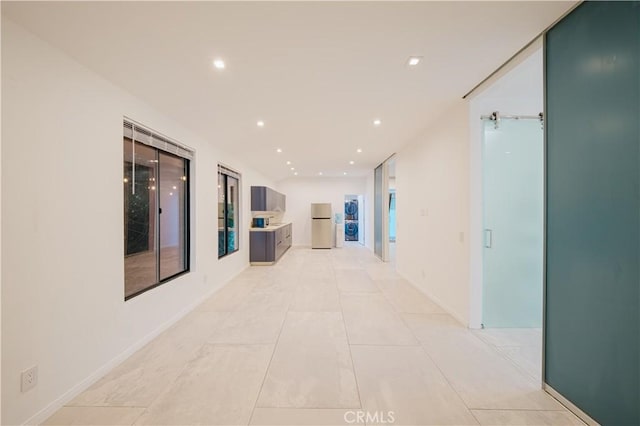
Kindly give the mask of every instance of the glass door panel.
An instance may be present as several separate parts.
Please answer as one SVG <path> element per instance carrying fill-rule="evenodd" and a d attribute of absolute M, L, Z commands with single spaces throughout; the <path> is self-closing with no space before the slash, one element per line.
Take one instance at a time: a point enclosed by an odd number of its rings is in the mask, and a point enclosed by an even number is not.
<path fill-rule="evenodd" d="M 158 188 L 159 192 L 160 212 L 160 278 L 162 280 L 187 270 L 186 243 L 187 239 L 186 230 L 186 160 L 169 154 L 159 153 L 159 168 L 160 182 Z"/>
<path fill-rule="evenodd" d="M 124 180 L 124 231 L 125 257 L 124 261 L 125 271 L 125 297 L 136 293 L 158 282 L 157 269 L 158 263 L 155 239 L 156 233 L 156 214 L 157 206 L 156 202 L 157 176 L 157 151 L 150 147 L 134 141 L 128 138 L 124 138 L 124 162 L 123 166 Z"/>
<path fill-rule="evenodd" d="M 381 164 L 374 170 L 374 252 L 379 258 L 383 259 L 383 201 L 383 165 Z"/>
<path fill-rule="evenodd" d="M 227 253 L 235 252 L 238 248 L 238 222 L 239 188 L 238 179 L 227 175 L 227 218 L 226 222 L 227 242 Z"/>
<path fill-rule="evenodd" d="M 483 266 L 483 326 L 488 327 L 507 327 L 512 328 L 541 327 L 542 318 L 543 258 L 543 130 L 539 120 L 502 119 L 497 129 L 494 121 L 485 121 L 484 126 L 483 151 L 483 211 L 484 233 Z"/>

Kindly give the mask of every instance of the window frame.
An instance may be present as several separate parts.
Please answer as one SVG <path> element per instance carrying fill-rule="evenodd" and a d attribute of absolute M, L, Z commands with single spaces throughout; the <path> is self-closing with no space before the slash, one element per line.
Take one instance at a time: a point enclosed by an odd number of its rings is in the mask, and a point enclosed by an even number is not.
<path fill-rule="evenodd" d="M 223 218 L 224 230 L 224 236 L 223 240 L 224 246 L 224 253 L 220 254 L 220 238 L 218 234 L 218 259 L 224 258 L 240 251 L 241 196 L 241 186 L 242 178 L 240 173 L 228 167 L 218 163 L 218 181 L 219 189 L 224 188 Z M 235 242 L 235 247 L 233 251 L 228 250 L 228 229 L 227 225 L 229 218 L 228 204 L 226 201 L 229 197 L 229 178 L 235 179 L 237 182 L 237 197 L 236 210 L 237 220 L 234 222 L 236 235 Z M 224 184 L 220 184 L 220 176 L 224 177 Z M 218 206 L 220 203 L 220 190 L 218 193 Z"/>
<path fill-rule="evenodd" d="M 128 295 L 126 293 L 127 289 L 126 280 L 126 267 L 124 262 L 129 255 L 126 254 L 126 239 L 124 250 L 123 264 L 125 268 L 123 286 L 125 302 L 175 279 L 191 272 L 191 171 L 193 155 L 193 151 L 185 146 L 165 137 L 142 125 L 125 118 L 125 128 L 129 125 L 133 125 L 131 137 L 124 133 L 123 137 L 130 140 L 135 150 L 135 144 L 139 144 L 154 150 L 156 178 L 156 188 L 154 192 L 155 204 L 154 224 L 150 231 L 153 232 L 153 248 L 155 252 L 155 262 L 156 282 Z M 162 181 L 160 175 L 160 154 L 182 160 L 184 167 L 184 200 L 182 204 L 184 219 L 182 229 L 184 240 L 183 254 L 184 258 L 184 269 L 162 279 L 161 266 L 161 209 L 160 196 Z M 150 135 L 152 143 L 136 139 L 136 133 L 138 129 Z M 158 147 L 157 141 L 164 143 L 166 147 L 170 147 L 177 152 L 173 152 Z M 123 224 L 124 235 L 127 236 L 126 220 Z M 123 208 L 127 207 L 127 200 L 123 198 Z M 176 153 L 186 153 L 190 157 L 180 155 Z M 123 152 L 123 156 L 127 153 Z M 135 160 L 133 163 L 135 168 Z"/>

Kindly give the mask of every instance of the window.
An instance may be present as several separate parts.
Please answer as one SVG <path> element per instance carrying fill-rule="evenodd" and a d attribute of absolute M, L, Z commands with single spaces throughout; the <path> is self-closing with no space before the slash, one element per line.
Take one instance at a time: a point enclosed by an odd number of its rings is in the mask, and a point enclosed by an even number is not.
<path fill-rule="evenodd" d="M 173 141 L 157 134 L 142 126 L 124 119 L 124 159 L 123 163 L 124 209 L 124 258 L 125 280 L 124 286 L 125 300 L 129 299 L 189 271 L 189 163 L 193 153 Z"/>
<path fill-rule="evenodd" d="M 218 257 L 220 258 L 236 251 L 239 249 L 239 200 L 240 174 L 219 164 L 218 170 Z"/>

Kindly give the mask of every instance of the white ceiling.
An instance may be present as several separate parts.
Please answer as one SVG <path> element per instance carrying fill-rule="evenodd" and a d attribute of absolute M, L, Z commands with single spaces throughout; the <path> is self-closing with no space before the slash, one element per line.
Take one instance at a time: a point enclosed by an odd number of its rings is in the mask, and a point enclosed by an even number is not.
<path fill-rule="evenodd" d="M 343 176 L 362 176 L 421 132 L 447 108 L 571 7 L 575 2 L 145 2 L 2 2 L 2 13 L 216 145 L 237 154 L 266 175 L 279 180 L 293 175 L 285 161 L 291 161 L 301 176 Z M 410 55 L 424 56 L 423 63 L 411 69 L 405 64 Z M 226 70 L 214 70 L 213 58 L 225 59 Z M 381 127 L 373 127 L 372 120 L 382 119 Z M 263 129 L 255 126 L 258 119 L 266 121 Z"/>

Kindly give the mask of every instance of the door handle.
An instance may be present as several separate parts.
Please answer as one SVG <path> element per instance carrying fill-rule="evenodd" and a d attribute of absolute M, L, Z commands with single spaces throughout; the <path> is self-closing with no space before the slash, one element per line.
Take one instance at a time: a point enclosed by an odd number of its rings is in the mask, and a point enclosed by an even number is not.
<path fill-rule="evenodd" d="M 484 232 L 484 247 L 487 248 L 492 248 L 492 230 L 490 229 L 485 229 Z"/>

